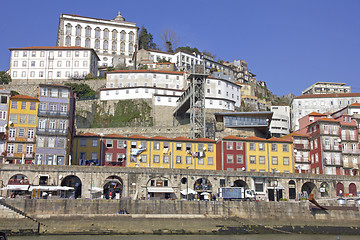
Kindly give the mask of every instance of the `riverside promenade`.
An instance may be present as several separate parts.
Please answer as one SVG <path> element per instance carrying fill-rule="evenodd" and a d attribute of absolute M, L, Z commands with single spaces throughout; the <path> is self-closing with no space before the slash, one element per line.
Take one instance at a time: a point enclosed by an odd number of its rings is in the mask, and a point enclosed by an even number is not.
<path fill-rule="evenodd" d="M 59 200 L 43 199 L 5 199 L 6 203 L 26 213 L 38 222 L 26 218 L 16 217 L 0 213 L 0 230 L 16 235 L 41 234 L 233 234 L 256 233 L 324 233 L 335 234 L 339 232 L 350 234 L 360 234 L 360 213 L 357 203 L 347 203 L 339 206 L 336 201 L 322 202 L 323 206 L 332 206 L 334 210 L 325 210 L 313 209 L 314 205 L 308 201 L 268 202 L 263 201 L 259 202 L 188 201 L 174 200 L 146 200 L 64 199 Z M 119 214 L 121 209 L 125 209 L 130 214 Z"/>

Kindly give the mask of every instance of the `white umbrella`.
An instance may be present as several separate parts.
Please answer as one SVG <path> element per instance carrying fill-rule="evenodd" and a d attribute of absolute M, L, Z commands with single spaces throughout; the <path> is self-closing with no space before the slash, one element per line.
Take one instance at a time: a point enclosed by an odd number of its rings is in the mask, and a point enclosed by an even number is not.
<path fill-rule="evenodd" d="M 204 192 L 199 195 L 210 195 L 210 193 L 206 192 Z"/>
<path fill-rule="evenodd" d="M 180 193 L 184 195 L 191 194 L 197 194 L 197 192 L 189 188 L 187 189 L 181 190 Z"/>

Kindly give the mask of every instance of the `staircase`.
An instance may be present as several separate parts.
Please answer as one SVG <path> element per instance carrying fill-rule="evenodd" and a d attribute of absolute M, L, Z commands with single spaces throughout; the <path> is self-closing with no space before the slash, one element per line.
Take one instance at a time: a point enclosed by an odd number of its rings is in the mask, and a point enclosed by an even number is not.
<path fill-rule="evenodd" d="M 2 199 L 0 199 L 0 212 L 5 214 L 7 215 L 2 215 L 7 217 L 5 218 L 27 218 L 37 223 L 38 223 L 39 227 L 41 225 L 47 227 L 46 225 L 31 217 L 21 210 L 15 207 L 14 207 L 7 203 Z"/>

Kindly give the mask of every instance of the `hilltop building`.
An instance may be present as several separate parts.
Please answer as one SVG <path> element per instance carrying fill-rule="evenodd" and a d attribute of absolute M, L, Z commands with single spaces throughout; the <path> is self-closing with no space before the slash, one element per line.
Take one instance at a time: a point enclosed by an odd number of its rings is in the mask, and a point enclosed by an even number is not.
<path fill-rule="evenodd" d="M 95 50 L 100 58 L 99 67 L 116 67 L 117 64 L 131 66 L 133 65 L 133 56 L 137 48 L 138 36 L 138 28 L 135 23 L 125 21 L 125 18 L 119 13 L 113 20 L 108 20 L 95 18 L 85 17 L 73 14 L 60 14 L 57 41 L 57 46 L 74 46 L 78 47 L 91 48 Z M 115 58 L 116 65 L 113 60 Z"/>
<path fill-rule="evenodd" d="M 98 68 L 98 61 L 99 59 L 96 53 L 93 49 L 80 47 L 25 47 L 23 48 L 10 48 L 11 53 L 10 68 L 10 72 L 12 80 L 12 84 L 47 83 L 58 83 L 64 80 L 84 79 L 88 74 L 92 74 L 93 76 L 97 76 Z"/>
<path fill-rule="evenodd" d="M 303 91 L 302 92 L 303 95 L 310 94 L 321 94 L 340 93 L 351 93 L 351 87 L 349 86 L 345 86 L 345 83 L 341 83 L 325 82 L 317 82 L 309 87 Z"/>
<path fill-rule="evenodd" d="M 298 120 L 304 116 L 305 116 L 312 112 L 325 113 L 329 112 L 329 113 L 337 111 L 345 107 L 354 103 L 360 103 L 360 93 L 341 93 L 335 94 L 312 94 L 302 95 L 294 98 L 291 103 L 291 129 L 294 131 L 299 129 L 299 124 Z"/>

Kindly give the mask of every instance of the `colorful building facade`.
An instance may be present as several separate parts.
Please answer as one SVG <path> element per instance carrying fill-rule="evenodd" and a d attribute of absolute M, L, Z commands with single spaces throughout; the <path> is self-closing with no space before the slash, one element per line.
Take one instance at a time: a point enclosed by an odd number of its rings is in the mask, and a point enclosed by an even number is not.
<path fill-rule="evenodd" d="M 225 137 L 220 141 L 216 143 L 216 153 L 217 151 L 216 164 L 217 170 L 227 170 L 242 171 L 246 171 L 246 149 L 244 139 L 239 137 L 229 135 Z"/>

